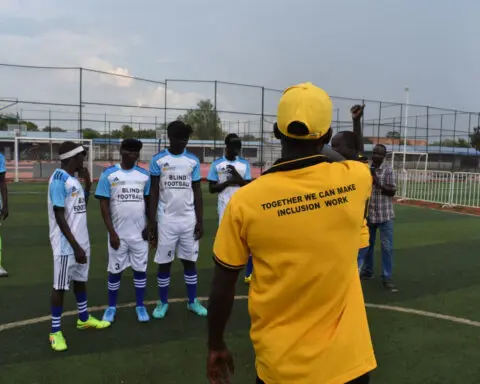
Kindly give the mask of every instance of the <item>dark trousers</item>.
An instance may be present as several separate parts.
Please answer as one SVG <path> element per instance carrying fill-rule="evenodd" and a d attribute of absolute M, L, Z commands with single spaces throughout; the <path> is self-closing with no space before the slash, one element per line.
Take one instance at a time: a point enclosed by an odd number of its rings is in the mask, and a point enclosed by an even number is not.
<path fill-rule="evenodd" d="M 369 384 L 370 380 L 369 374 L 368 373 L 354 380 L 347 383 L 345 384 Z M 259 378 L 257 376 L 256 383 L 257 384 L 267 384 Z"/>

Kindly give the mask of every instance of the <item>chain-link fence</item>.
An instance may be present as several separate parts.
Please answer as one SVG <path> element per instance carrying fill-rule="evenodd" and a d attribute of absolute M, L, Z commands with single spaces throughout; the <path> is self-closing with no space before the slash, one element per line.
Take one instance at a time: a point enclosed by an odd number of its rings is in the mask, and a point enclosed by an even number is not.
<path fill-rule="evenodd" d="M 0 142 L 0 150 L 12 153 L 9 127 L 17 123 L 25 125 L 30 138 L 77 138 L 94 139 L 94 160 L 108 162 L 118 159 L 118 144 L 122 137 L 141 137 L 145 144 L 142 160 L 147 161 L 154 153 L 168 145 L 165 126 L 177 118 L 183 119 L 193 126 L 195 132 L 188 147 L 205 165 L 223 154 L 224 138 L 227 133 L 237 133 L 244 141 L 243 155 L 260 169 L 267 167 L 280 156 L 279 142 L 273 138 L 272 127 L 276 119 L 276 109 L 283 91 L 258 86 L 216 81 L 169 79 L 161 81 L 130 76 L 126 70 L 115 68 L 114 73 L 82 68 L 40 67 L 0 64 L 0 76 L 2 83 L 0 94 Z M 367 155 L 377 143 L 385 144 L 390 152 L 428 153 L 428 168 L 435 169 L 478 171 L 478 152 L 473 148 L 480 144 L 480 136 L 475 130 L 480 124 L 480 114 L 408 104 L 408 110 L 405 104 L 331 96 L 334 106 L 332 127 L 335 132 L 352 129 L 350 111 L 351 105 L 366 103 L 363 120 L 364 138 Z"/>

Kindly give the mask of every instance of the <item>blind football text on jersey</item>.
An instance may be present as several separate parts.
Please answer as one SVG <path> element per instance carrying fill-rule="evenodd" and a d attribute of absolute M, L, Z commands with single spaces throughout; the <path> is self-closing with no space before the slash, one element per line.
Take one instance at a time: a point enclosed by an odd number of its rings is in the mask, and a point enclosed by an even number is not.
<path fill-rule="evenodd" d="M 118 164 L 104 170 L 99 180 L 95 194 L 98 199 L 109 199 L 110 209 L 113 226 L 120 239 L 141 239 L 143 230 L 146 226 L 146 215 L 145 196 L 148 196 L 150 192 L 150 179 L 148 171 L 140 167 L 136 166 L 129 170 L 125 170 Z"/>
<path fill-rule="evenodd" d="M 216 182 L 221 184 L 229 180 L 232 176 L 228 167 L 229 165 L 233 166 L 242 178 L 247 181 L 251 180 L 251 169 L 250 164 L 247 160 L 237 156 L 234 161 L 230 161 L 223 157 L 216 160 L 211 165 L 207 179 L 209 181 Z M 217 211 L 221 217 L 228 203 L 233 195 L 240 187 L 238 186 L 229 186 L 218 194 Z"/>
<path fill-rule="evenodd" d="M 77 179 L 61 169 L 57 169 L 52 175 L 49 180 L 48 195 L 48 209 L 50 240 L 54 255 L 69 255 L 73 254 L 73 250 L 70 244 L 62 233 L 55 219 L 54 207 L 64 208 L 64 213 L 66 221 L 73 235 L 80 246 L 84 249 L 88 249 L 90 246 L 87 224 L 87 209 L 84 191 L 82 185 Z"/>
<path fill-rule="evenodd" d="M 159 201 L 157 214 L 159 220 L 163 217 L 167 217 L 170 219 L 177 219 L 187 218 L 190 220 L 195 220 L 194 196 L 192 186 L 192 182 L 197 182 L 201 180 L 200 169 L 200 162 L 196 156 L 186 151 L 179 155 L 172 154 L 166 149 L 154 156 L 150 164 L 150 175 L 160 177 L 159 184 Z"/>

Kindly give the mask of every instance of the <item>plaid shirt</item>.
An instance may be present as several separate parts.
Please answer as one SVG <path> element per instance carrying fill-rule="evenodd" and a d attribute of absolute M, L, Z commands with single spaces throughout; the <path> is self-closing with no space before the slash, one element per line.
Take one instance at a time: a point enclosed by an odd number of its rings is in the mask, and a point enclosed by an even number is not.
<path fill-rule="evenodd" d="M 374 184 L 372 189 L 372 193 L 369 204 L 368 221 L 375 224 L 384 223 L 395 218 L 393 203 L 393 197 L 382 194 L 381 189 L 378 184 Z M 381 166 L 376 169 L 377 182 L 381 185 L 396 188 L 395 180 L 392 168 L 387 164 L 384 161 Z"/>

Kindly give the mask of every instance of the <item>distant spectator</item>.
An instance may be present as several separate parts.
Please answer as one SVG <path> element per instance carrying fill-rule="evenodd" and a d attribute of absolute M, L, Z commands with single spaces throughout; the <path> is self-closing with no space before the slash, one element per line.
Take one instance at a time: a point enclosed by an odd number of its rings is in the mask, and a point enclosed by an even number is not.
<path fill-rule="evenodd" d="M 379 229 L 380 234 L 382 257 L 382 276 L 384 288 L 392 292 L 398 291 L 392 280 L 393 258 L 393 231 L 395 214 L 394 213 L 393 201 L 396 191 L 396 186 L 393 171 L 389 164 L 385 162 L 387 151 L 385 146 L 381 144 L 377 144 L 374 148 L 372 158 L 371 171 L 373 178 L 373 188 L 369 206 L 367 219 L 370 233 L 370 245 L 363 264 L 361 274 L 362 279 L 369 280 L 373 278 L 374 251 L 376 240 L 376 234 Z"/>

